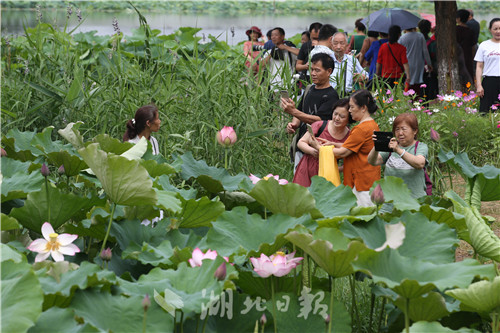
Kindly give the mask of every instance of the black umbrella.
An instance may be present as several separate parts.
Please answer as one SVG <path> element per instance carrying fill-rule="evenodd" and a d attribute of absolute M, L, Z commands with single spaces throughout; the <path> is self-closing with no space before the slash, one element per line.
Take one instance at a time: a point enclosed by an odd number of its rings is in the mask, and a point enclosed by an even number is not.
<path fill-rule="evenodd" d="M 398 25 L 403 30 L 417 27 L 418 23 L 421 19 L 421 18 L 405 10 L 398 8 L 385 8 L 377 11 L 371 14 L 366 18 L 360 21 L 365 25 L 369 31 L 376 31 L 386 33 L 388 33 L 389 29 L 392 25 Z"/>

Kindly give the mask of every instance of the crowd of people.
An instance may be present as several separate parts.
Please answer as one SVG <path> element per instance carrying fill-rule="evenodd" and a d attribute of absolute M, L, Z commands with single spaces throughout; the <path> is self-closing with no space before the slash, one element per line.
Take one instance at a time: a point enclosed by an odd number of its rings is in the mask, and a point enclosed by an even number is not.
<path fill-rule="evenodd" d="M 381 165 L 385 164 L 384 176 L 400 177 L 408 187 L 413 197 L 417 198 L 430 193 L 426 170 L 428 149 L 426 144 L 417 140 L 419 130 L 417 118 L 414 113 L 402 113 L 393 120 L 392 137 L 382 151 L 378 151 L 375 144 L 378 139 L 379 126 L 372 117 L 378 108 L 370 89 L 376 76 L 389 87 L 401 82 L 409 89 L 413 89 L 418 96 L 433 98 L 437 95 L 437 66 L 436 47 L 439 42 L 432 33 L 434 28 L 429 20 L 420 21 L 417 27 L 405 30 L 404 35 L 398 25 L 389 26 L 388 33 L 368 31 L 359 18 L 355 23 L 355 34 L 349 36 L 332 25 L 315 22 L 302 35 L 302 46 L 298 48 L 285 38 L 285 31 L 278 27 L 267 32 L 268 41 L 264 41 L 262 32 L 256 25 L 247 30 L 248 41 L 244 43 L 245 64 L 251 74 L 258 76 L 260 71 L 266 70 L 270 76 L 270 89 L 276 91 L 283 87 L 283 82 L 296 72 L 300 75 L 300 81 L 313 84 L 305 85 L 298 105 L 287 95 L 281 95 L 280 106 L 284 112 L 293 117 L 284 130 L 294 136 L 291 147 L 291 158 L 294 163 L 294 182 L 306 187 L 311 185 L 311 178 L 318 174 L 320 148 L 325 146 L 331 148 L 335 158 L 344 160 L 339 169 L 343 174 L 343 184 L 352 188 L 359 206 L 372 206 L 369 190 L 381 176 Z M 473 11 L 459 10 L 457 14 L 457 41 L 456 45 L 462 82 L 471 82 L 473 76 L 480 101 L 480 111 L 485 112 L 500 98 L 500 18 L 492 19 L 488 27 L 493 37 L 477 46 L 479 26 L 473 17 Z M 134 118 L 128 121 L 123 140 L 136 143 L 143 137 L 151 142 L 154 154 L 158 154 L 158 143 L 151 134 L 158 131 L 161 122 L 158 117 L 158 110 L 153 104 L 138 108 Z M 424 92 L 419 89 L 426 85 L 428 89 Z"/>

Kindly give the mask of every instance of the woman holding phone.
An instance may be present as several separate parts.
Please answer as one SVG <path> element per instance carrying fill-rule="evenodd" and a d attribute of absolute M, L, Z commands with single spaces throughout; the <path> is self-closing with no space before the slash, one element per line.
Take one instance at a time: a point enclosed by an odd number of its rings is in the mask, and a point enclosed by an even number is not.
<path fill-rule="evenodd" d="M 326 145 L 334 145 L 334 143 L 341 144 L 346 140 L 350 132 L 348 125 L 353 120 L 350 117 L 348 109 L 349 99 L 344 98 L 334 102 L 333 109 L 332 119 L 327 121 L 319 121 L 315 122 L 311 125 L 313 134 L 308 131 L 304 135 L 299 141 L 297 145 L 305 154 L 298 164 L 293 180 L 293 182 L 306 187 L 310 186 L 312 177 L 318 175 L 319 165 L 319 144 Z M 318 140 L 313 140 L 313 136 Z"/>
<path fill-rule="evenodd" d="M 336 158 L 344 158 L 344 167 L 343 171 L 344 177 L 344 185 L 349 186 L 353 188 L 353 192 L 356 196 L 358 206 L 372 206 L 369 191 L 373 183 L 380 178 L 380 166 L 373 166 L 368 163 L 367 158 L 374 145 L 372 138 L 373 132 L 379 130 L 378 126 L 371 116 L 378 108 L 372 94 L 367 90 L 359 90 L 352 94 L 349 101 L 349 111 L 353 119 L 360 123 L 353 127 L 349 136 L 342 146 L 332 150 Z"/>
<path fill-rule="evenodd" d="M 375 146 L 368 155 L 368 161 L 371 165 L 378 166 L 385 164 L 385 169 L 384 176 L 393 176 L 401 178 L 410 190 L 412 197 L 418 198 L 426 195 L 426 182 L 424 169 L 427 163 L 428 146 L 424 143 L 417 141 L 418 127 L 418 120 L 414 113 L 404 113 L 397 116 L 393 123 L 393 131 L 394 137 L 389 141 L 388 146 L 393 152 L 379 152 L 375 150 Z M 376 135 L 373 135 L 373 141 L 377 140 Z"/>

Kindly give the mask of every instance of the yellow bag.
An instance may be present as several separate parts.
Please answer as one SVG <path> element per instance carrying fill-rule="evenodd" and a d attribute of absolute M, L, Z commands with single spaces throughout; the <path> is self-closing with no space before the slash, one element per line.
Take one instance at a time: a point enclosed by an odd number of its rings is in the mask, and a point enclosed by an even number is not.
<path fill-rule="evenodd" d="M 319 152 L 319 170 L 318 175 L 326 179 L 331 182 L 336 186 L 341 184 L 339 171 L 336 159 L 334 155 L 333 150 L 334 146 L 321 146 Z"/>

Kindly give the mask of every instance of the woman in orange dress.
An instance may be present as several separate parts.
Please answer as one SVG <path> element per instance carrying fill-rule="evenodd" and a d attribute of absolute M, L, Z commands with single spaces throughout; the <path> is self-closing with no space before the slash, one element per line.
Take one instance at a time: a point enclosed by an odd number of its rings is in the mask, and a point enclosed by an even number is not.
<path fill-rule="evenodd" d="M 344 167 L 343 171 L 344 177 L 344 185 L 349 186 L 353 188 L 353 192 L 356 196 L 358 206 L 372 206 L 369 191 L 374 182 L 380 178 L 381 169 L 380 166 L 373 166 L 368 163 L 368 155 L 374 146 L 372 136 L 374 131 L 379 131 L 379 127 L 371 116 L 378 108 L 374 99 L 368 90 L 360 90 L 351 95 L 349 103 L 349 111 L 353 119 L 360 123 L 353 127 L 349 136 L 340 148 L 333 148 L 335 158 L 344 158 Z"/>

